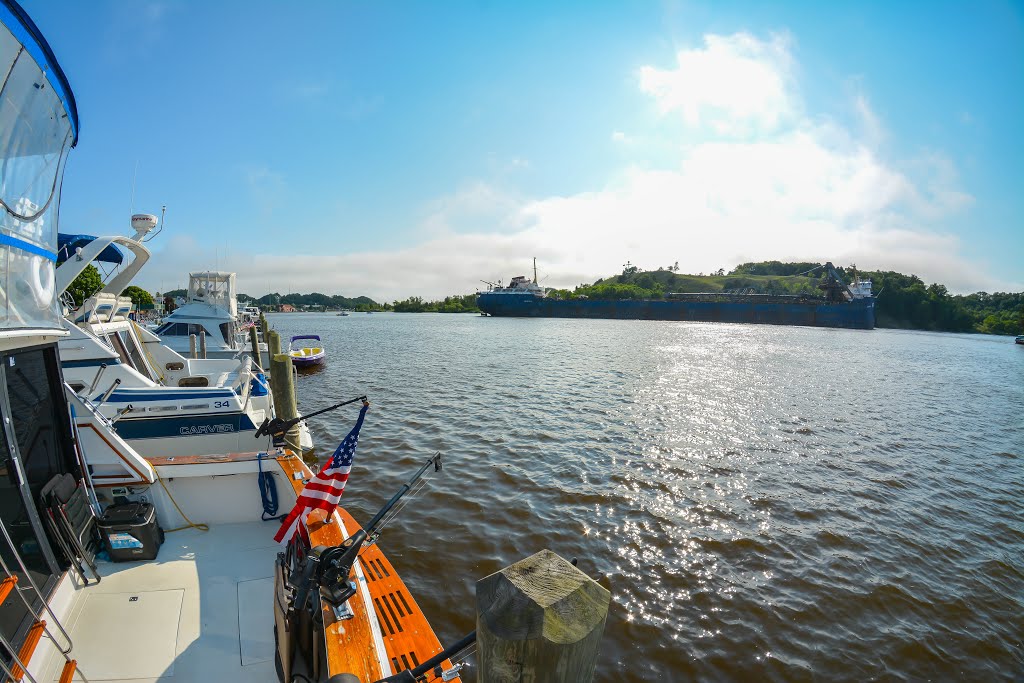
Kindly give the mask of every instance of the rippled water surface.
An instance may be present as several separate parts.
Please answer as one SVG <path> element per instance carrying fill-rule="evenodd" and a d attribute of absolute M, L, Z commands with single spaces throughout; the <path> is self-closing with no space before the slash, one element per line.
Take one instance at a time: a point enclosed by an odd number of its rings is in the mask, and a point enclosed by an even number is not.
<path fill-rule="evenodd" d="M 444 643 L 475 628 L 474 581 L 545 547 L 580 562 L 580 568 L 611 586 L 613 596 L 597 681 L 710 680 L 1020 679 L 1024 670 L 1024 351 L 1007 337 L 643 321 L 522 320 L 455 314 L 271 315 L 281 334 L 319 333 L 330 353 L 326 369 L 299 379 L 300 409 L 309 410 L 365 392 L 372 401 L 345 503 L 358 519 L 365 522 L 435 449 L 443 452 L 446 466 L 381 539 L 383 548 L 409 585 Z M 311 420 L 320 454 L 333 449 L 355 421 L 355 408 Z"/>

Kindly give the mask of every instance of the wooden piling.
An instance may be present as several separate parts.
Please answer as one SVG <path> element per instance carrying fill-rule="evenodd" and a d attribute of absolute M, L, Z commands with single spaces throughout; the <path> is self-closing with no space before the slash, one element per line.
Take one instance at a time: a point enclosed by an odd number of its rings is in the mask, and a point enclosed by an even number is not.
<path fill-rule="evenodd" d="M 272 357 L 270 364 L 270 380 L 276 416 L 284 420 L 289 420 L 298 417 L 291 356 L 287 354 L 277 354 Z M 301 447 L 299 443 L 299 429 L 297 425 L 286 433 L 285 438 L 286 443 L 297 453 L 301 453 Z"/>
<path fill-rule="evenodd" d="M 259 318 L 259 322 L 263 339 L 266 340 L 269 330 L 269 324 L 265 316 L 261 310 Z"/>
<path fill-rule="evenodd" d="M 207 354 L 206 335 L 205 330 L 199 332 L 199 358 L 203 359 L 207 359 Z"/>
<path fill-rule="evenodd" d="M 268 352 L 271 358 L 275 355 L 282 353 L 280 334 L 275 330 L 270 330 L 267 338 Z"/>
<path fill-rule="evenodd" d="M 586 683 L 593 679 L 610 603 L 610 592 L 570 563 L 549 550 L 543 550 L 477 582 L 477 657 L 480 683 L 510 683 L 524 681 L 535 683 Z"/>
<path fill-rule="evenodd" d="M 197 344 L 196 335 L 190 333 L 189 337 L 190 343 L 190 356 L 193 360 L 197 358 Z"/>
<path fill-rule="evenodd" d="M 258 367 L 262 370 L 264 365 L 260 351 L 258 338 L 256 329 L 254 326 L 249 328 L 249 336 L 251 348 L 251 353 L 254 365 Z"/>

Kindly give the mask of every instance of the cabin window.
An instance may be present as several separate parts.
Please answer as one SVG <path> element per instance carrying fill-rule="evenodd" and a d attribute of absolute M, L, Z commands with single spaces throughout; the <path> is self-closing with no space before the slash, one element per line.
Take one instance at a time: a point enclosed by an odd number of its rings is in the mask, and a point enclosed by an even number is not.
<path fill-rule="evenodd" d="M 221 324 L 220 325 L 220 329 L 225 342 L 228 346 L 232 346 L 233 344 L 235 333 L 233 322 L 226 322 Z"/>
<path fill-rule="evenodd" d="M 188 336 L 188 325 L 183 323 L 179 323 L 167 322 L 156 331 L 157 336 Z"/>
<path fill-rule="evenodd" d="M 205 331 L 202 325 L 193 323 L 172 323 L 170 322 L 157 329 L 156 334 L 159 336 L 184 336 L 195 335 L 198 337 L 200 333 Z M 207 331 L 207 337 L 211 335 Z"/>

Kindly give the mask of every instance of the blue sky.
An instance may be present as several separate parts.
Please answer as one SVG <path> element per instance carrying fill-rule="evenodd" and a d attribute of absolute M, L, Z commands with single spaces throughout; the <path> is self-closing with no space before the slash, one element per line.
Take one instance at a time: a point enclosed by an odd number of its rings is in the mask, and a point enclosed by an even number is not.
<path fill-rule="evenodd" d="M 47 37 L 75 90 L 83 128 L 65 175 L 61 220 L 64 232 L 126 233 L 136 166 L 134 211 L 167 212 L 167 230 L 150 244 L 155 253 L 140 282 L 154 290 L 184 285 L 187 270 L 218 268 L 238 271 L 242 292 L 319 291 L 386 298 L 472 292 L 479 279 L 509 278 L 538 258 L 545 286 L 568 286 L 614 273 L 628 259 L 646 269 L 678 262 L 682 271 L 707 272 L 751 259 L 810 259 L 913 272 L 959 291 L 1024 289 L 1022 203 L 1024 144 L 1024 11 L 1019 3 L 732 3 L 648 2 L 478 3 L 44 2 L 26 0 L 23 4 Z"/>

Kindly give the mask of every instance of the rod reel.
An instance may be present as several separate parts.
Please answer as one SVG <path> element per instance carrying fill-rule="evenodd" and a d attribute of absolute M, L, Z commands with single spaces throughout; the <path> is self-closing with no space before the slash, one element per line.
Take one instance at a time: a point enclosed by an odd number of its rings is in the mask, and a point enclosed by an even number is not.
<path fill-rule="evenodd" d="M 404 484 L 364 527 L 358 530 L 338 546 L 327 548 L 314 548 L 307 557 L 307 562 L 314 558 L 316 563 L 315 578 L 320 590 L 321 596 L 335 607 L 340 607 L 356 593 L 356 587 L 349 580 L 353 565 L 363 547 L 376 537 L 383 520 L 394 507 L 413 487 L 413 486 L 432 465 L 435 472 L 440 471 L 442 466 L 440 452 L 428 458 L 410 480 Z"/>

